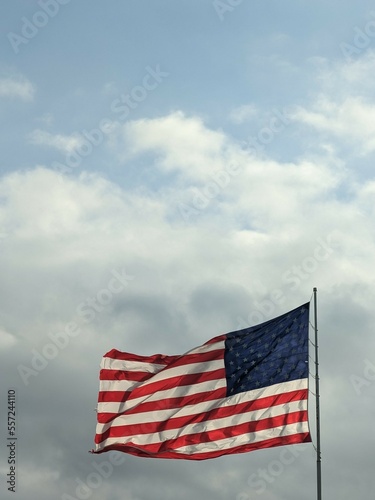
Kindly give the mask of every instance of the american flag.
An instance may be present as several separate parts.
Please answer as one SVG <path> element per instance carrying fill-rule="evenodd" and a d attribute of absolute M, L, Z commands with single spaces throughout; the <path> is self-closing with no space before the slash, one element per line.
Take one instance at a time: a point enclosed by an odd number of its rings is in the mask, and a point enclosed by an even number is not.
<path fill-rule="evenodd" d="M 265 448 L 311 441 L 307 416 L 309 302 L 283 315 L 256 326 L 218 336 L 182 355 L 171 356 L 165 355 L 140 356 L 112 349 L 104 356 L 101 363 L 96 435 L 94 453 L 116 450 L 142 457 L 166 458 L 200 460 Z"/>

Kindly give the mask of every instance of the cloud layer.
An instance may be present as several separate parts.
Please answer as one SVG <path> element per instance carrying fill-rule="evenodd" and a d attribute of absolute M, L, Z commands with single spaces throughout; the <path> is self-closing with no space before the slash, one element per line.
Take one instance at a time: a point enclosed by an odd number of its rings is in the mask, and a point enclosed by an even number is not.
<path fill-rule="evenodd" d="M 16 76 L 8 76 L 0 78 L 0 98 L 9 98 L 11 99 L 18 98 L 25 101 L 32 101 L 34 97 L 36 89 L 34 85 L 30 81 L 23 77 L 18 75 Z"/>
<path fill-rule="evenodd" d="M 31 490 L 45 499 L 57 478 L 60 492 L 73 491 L 75 474 L 84 480 L 93 466 L 89 462 L 73 471 L 69 465 L 71 456 L 78 457 L 90 446 L 94 429 L 98 363 L 103 352 L 113 347 L 146 354 L 183 352 L 217 334 L 265 320 L 310 299 L 313 285 L 321 289 L 324 422 L 326 454 L 339 445 L 334 437 L 337 423 L 329 415 L 345 400 L 356 398 L 365 407 L 374 387 L 354 385 L 346 368 L 350 363 L 359 376 L 374 340 L 369 326 L 373 313 L 373 276 L 375 246 L 373 229 L 374 183 L 369 180 L 351 187 L 351 174 L 329 158 L 315 162 L 307 159 L 285 164 L 247 154 L 226 134 L 209 129 L 200 118 L 176 113 L 159 118 L 130 122 L 122 127 L 120 148 L 134 145 L 129 163 L 152 149 L 158 151 L 149 167 L 164 175 L 173 171 L 176 176 L 167 184 L 139 187 L 138 191 L 124 189 L 98 175 L 83 172 L 77 177 L 62 176 L 44 167 L 2 177 L 0 186 L 2 226 L 8 235 L 2 243 L 2 328 L 3 362 L 17 382 L 22 403 L 30 408 L 19 424 L 24 428 L 24 469 L 33 477 L 37 470 L 46 487 L 42 494 L 36 483 Z M 208 475 L 213 474 L 214 489 L 206 482 L 206 497 L 227 498 L 217 485 L 225 459 L 219 462 L 217 472 L 212 464 L 205 466 Z M 343 338 L 351 338 L 354 329 L 361 334 L 362 343 L 353 342 L 338 358 L 334 355 Z M 127 457 L 127 481 L 131 486 L 128 498 L 137 498 L 138 487 L 130 474 L 137 460 Z M 129 277 L 119 293 L 107 294 L 115 273 Z M 303 473 L 304 462 L 313 460 L 310 449 L 290 474 Z M 55 351 L 50 347 L 52 338 L 68 339 L 66 346 Z M 280 452 L 248 459 L 256 471 L 256 460 L 265 463 Z M 163 464 L 145 464 L 150 475 L 167 466 Z M 112 493 L 121 482 L 119 468 L 114 471 Z M 65 405 L 75 406 L 73 421 L 67 420 Z M 245 493 L 248 479 L 244 470 L 239 480 Z M 346 425 L 354 425 L 355 413 L 345 415 Z M 42 354 L 52 357 L 40 371 Z M 49 437 L 39 449 L 40 432 Z M 193 156 L 187 151 L 199 140 Z M 157 494 L 161 499 L 165 493 L 161 484 Z M 193 209 L 188 218 L 182 207 Z M 350 467 L 343 459 L 340 470 Z M 337 324 L 337 315 L 348 318 Z M 171 465 L 180 475 L 180 464 Z M 331 390 L 341 398 L 329 398 Z M 184 152 L 180 148 L 182 141 L 188 146 Z M 97 497 L 107 494 L 104 486 Z M 329 359 L 336 358 L 334 370 Z M 61 333 L 75 330 L 74 336 Z M 67 431 L 62 434 L 56 430 L 62 427 Z M 350 197 L 342 195 L 350 189 Z M 344 457 L 344 442 L 340 454 Z"/>
<path fill-rule="evenodd" d="M 375 181 L 373 172 L 375 95 L 373 84 L 375 57 L 370 42 L 345 59 L 339 49 L 362 29 L 369 31 L 368 17 L 360 18 L 370 6 L 364 1 L 325 5 L 274 4 L 272 13 L 267 3 L 238 2 L 219 17 L 212 3 L 182 1 L 177 9 L 172 1 L 164 10 L 150 1 L 147 9 L 135 2 L 119 3 L 114 11 L 100 2 L 82 3 L 69 2 L 53 16 L 11 1 L 3 21 L 9 33 L 33 33 L 27 22 L 42 25 L 16 55 L 9 44 L 1 66 L 0 91 L 3 124 L 0 187 L 0 359 L 4 376 L 0 394 L 3 409 L 9 388 L 17 391 L 17 441 L 18 498 L 31 500 L 120 499 L 295 500 L 315 498 L 315 452 L 309 444 L 262 451 L 199 463 L 143 459 L 121 454 L 90 456 L 95 431 L 99 365 L 102 354 L 113 348 L 143 354 L 184 352 L 218 334 L 262 322 L 310 300 L 314 286 L 318 287 L 318 316 L 321 380 L 323 497 L 368 500 L 375 489 L 373 469 L 373 431 L 375 386 L 374 293 L 375 242 L 374 223 Z M 310 376 L 310 426 L 315 437 L 314 378 Z M 0 470 L 5 476 L 8 472 L 5 427 L 0 455 Z M 148 74 L 164 75 L 151 90 Z"/>

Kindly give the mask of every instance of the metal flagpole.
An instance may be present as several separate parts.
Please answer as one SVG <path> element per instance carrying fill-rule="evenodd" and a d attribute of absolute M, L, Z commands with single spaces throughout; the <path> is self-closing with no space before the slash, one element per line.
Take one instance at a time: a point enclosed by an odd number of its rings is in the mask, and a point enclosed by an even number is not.
<path fill-rule="evenodd" d="M 313 288 L 314 298 L 314 319 L 315 341 L 315 381 L 316 403 L 316 423 L 317 445 L 316 451 L 317 453 L 317 500 L 321 500 L 321 459 L 320 436 L 320 403 L 319 380 L 319 371 L 318 348 L 318 338 L 317 315 L 317 288 L 315 287 Z"/>

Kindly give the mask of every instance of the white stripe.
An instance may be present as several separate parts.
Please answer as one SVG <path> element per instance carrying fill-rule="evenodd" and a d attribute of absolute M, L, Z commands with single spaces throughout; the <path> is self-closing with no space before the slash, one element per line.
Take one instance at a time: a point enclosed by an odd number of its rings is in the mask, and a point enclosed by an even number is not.
<path fill-rule="evenodd" d="M 123 403 L 116 403 L 118 406 L 118 412 L 123 412 L 141 404 L 141 403 L 155 401 L 160 401 L 171 398 L 182 397 L 213 391 L 227 386 L 225 378 L 184 386 L 177 387 L 161 391 L 158 391 L 152 394 L 145 395 L 139 398 L 129 399 Z M 97 413 L 108 413 L 108 404 L 114 405 L 112 403 L 99 403 L 97 407 Z"/>
<path fill-rule="evenodd" d="M 153 376 L 148 380 L 137 382 L 139 381 L 123 380 L 101 380 L 99 386 L 99 391 L 103 392 L 118 391 L 127 391 L 141 385 L 146 386 L 152 383 L 168 379 L 173 377 L 199 373 L 203 373 L 224 368 L 224 360 L 217 360 L 215 361 L 198 363 L 170 368 L 171 369 L 166 368 Z"/>
<path fill-rule="evenodd" d="M 249 433 L 220 440 L 210 442 L 200 443 L 196 445 L 190 445 L 179 448 L 175 450 L 178 453 L 189 455 L 196 453 L 200 453 L 211 452 L 219 450 L 227 450 L 242 445 L 253 443 L 258 443 L 265 440 L 281 437 L 290 436 L 297 434 L 305 433 L 309 432 L 308 426 L 308 422 L 300 422 L 298 423 L 290 424 L 286 426 L 282 426 L 263 430 L 255 433 Z"/>
<path fill-rule="evenodd" d="M 142 361 L 143 356 L 139 356 L 140 360 L 124 360 L 107 357 L 102 358 L 100 366 L 103 369 L 127 371 L 133 371 L 149 373 L 156 373 L 168 367 L 168 365 L 159 364 Z M 178 357 L 183 357 L 187 355 L 198 354 L 224 349 L 225 341 L 223 340 L 215 343 L 197 347 Z"/>
<path fill-rule="evenodd" d="M 103 357 L 100 365 L 101 369 L 115 370 L 122 371 L 132 371 L 150 373 L 157 373 L 161 370 L 167 366 L 167 365 L 138 361 L 132 361 L 116 359 L 105 357 Z"/>
<path fill-rule="evenodd" d="M 136 433 L 135 437 L 128 436 L 125 438 L 135 444 L 150 444 L 164 441 L 188 434 L 193 434 L 211 431 L 216 429 L 235 426 L 247 422 L 252 422 L 293 412 L 307 410 L 307 400 L 300 400 L 259 410 L 247 411 L 240 413 L 193 424 L 185 425 L 180 428 L 147 434 L 143 434 L 140 436 Z M 157 415 L 152 419 L 141 421 L 137 419 L 137 415 L 129 415 L 128 417 L 124 416 L 117 417 L 113 422 L 106 424 L 97 424 L 96 434 L 102 434 L 109 428 L 125 425 L 146 423 L 159 421 Z M 161 422 L 174 419 L 171 418 L 162 418 Z M 160 414 L 161 418 L 163 412 L 154 412 L 154 414 Z M 179 411 L 175 416 L 180 417 L 182 416 Z"/>
<path fill-rule="evenodd" d="M 191 364 L 168 368 L 166 368 L 149 379 L 145 381 L 144 385 L 178 376 L 181 376 L 193 374 L 210 372 L 216 370 L 225 368 L 224 363 L 224 358 L 219 360 L 215 360 Z"/>
<path fill-rule="evenodd" d="M 225 339 L 224 339 L 214 343 L 202 345 L 191 350 L 187 352 L 183 355 L 181 357 L 185 356 L 186 355 L 202 353 L 209 352 L 217 350 L 224 349 L 225 345 Z"/>
<path fill-rule="evenodd" d="M 202 453 L 213 452 L 219 450 L 227 450 L 241 445 L 260 442 L 265 440 L 302 433 L 308 432 L 308 422 L 299 422 L 283 426 L 275 427 L 255 432 L 247 433 L 218 440 L 198 443 L 197 444 L 184 446 L 170 451 L 186 455 L 191 455 L 195 453 Z M 139 439 L 134 439 L 134 435 L 128 437 L 110 438 L 96 445 L 96 452 L 105 447 L 118 444 L 125 444 L 130 443 L 136 447 L 139 446 L 141 450 L 143 445 L 152 444 L 151 439 L 141 443 Z M 171 439 L 179 436 L 175 434 Z"/>
<path fill-rule="evenodd" d="M 121 391 L 122 392 L 132 390 L 137 387 L 141 386 L 145 387 L 153 383 L 162 381 L 174 377 L 194 374 L 205 373 L 220 369 L 224 369 L 224 360 L 217 360 L 211 362 L 197 363 L 193 365 L 184 366 L 180 366 L 169 369 L 166 369 L 156 374 L 149 379 L 144 381 L 120 380 L 100 380 L 99 387 L 99 391 L 102 392 Z M 195 385 L 190 383 L 189 385 Z"/>
<path fill-rule="evenodd" d="M 110 422 L 105 424 L 98 423 L 96 429 L 97 434 L 105 432 L 109 427 L 133 424 L 139 424 L 160 421 L 158 422 L 163 422 L 172 418 L 181 417 L 192 415 L 196 415 L 210 411 L 219 407 L 223 406 L 223 399 L 213 399 L 215 400 L 201 402 L 194 405 L 186 405 L 180 408 L 175 408 L 162 410 L 158 410 L 146 412 L 141 412 L 136 414 L 120 415 Z M 106 408 L 107 411 L 101 413 L 112 413 Z"/>
<path fill-rule="evenodd" d="M 121 414 L 109 423 L 105 424 L 97 423 L 97 432 L 101 433 L 112 425 L 116 425 L 119 418 L 123 423 L 117 425 L 123 425 L 137 423 L 145 423 L 157 421 L 164 421 L 174 417 L 188 416 L 210 411 L 223 405 L 223 399 L 215 399 L 191 405 L 185 405 L 182 407 L 144 412 L 140 412 L 135 414 Z M 98 414 L 115 413 L 121 413 L 120 410 L 121 403 L 115 402 L 117 403 L 99 403 L 97 407 Z M 98 429 L 103 429 L 105 430 L 98 431 Z"/>
<path fill-rule="evenodd" d="M 274 385 L 259 389 L 240 393 L 226 398 L 227 402 L 226 404 L 237 404 L 262 398 L 276 395 L 297 390 L 307 389 L 308 385 L 308 379 L 299 379 Z M 126 403 L 112 402 L 107 402 L 105 403 L 98 403 L 97 408 L 98 413 L 119 413 L 127 410 Z M 187 412 L 182 415 L 193 414 L 197 413 L 194 408 L 199 407 L 199 412 L 207 411 L 213 408 L 216 400 L 211 401 L 203 401 L 195 405 L 186 405 L 179 411 Z M 166 419 L 175 413 L 177 409 L 172 409 L 168 410 L 163 410 L 166 415 Z M 139 413 L 140 418 L 148 413 Z M 199 384 L 196 384 L 192 387 L 196 387 Z M 154 411 L 149 413 L 153 415 Z"/>
<path fill-rule="evenodd" d="M 131 390 L 141 385 L 142 382 L 127 380 L 101 380 L 99 384 L 99 391 L 102 392 L 120 391 L 123 392 Z"/>
<path fill-rule="evenodd" d="M 235 401 L 235 403 L 240 403 L 249 400 L 255 400 L 266 397 L 273 396 L 299 390 L 308 389 L 308 379 L 304 378 L 272 385 L 250 391 L 244 392 L 239 393 L 233 396 L 231 396 L 231 400 Z"/>
<path fill-rule="evenodd" d="M 195 373 L 205 373 L 210 372 L 216 370 L 224 369 L 224 359 L 219 359 L 215 361 L 205 361 L 202 363 L 195 363 L 188 365 L 176 366 L 170 368 L 166 367 L 158 373 L 156 373 L 148 379 L 141 382 L 143 385 L 147 385 L 174 377 L 178 377 L 182 375 L 189 375 Z M 122 390 L 115 388 L 124 380 L 104 380 L 113 384 L 113 388 L 108 390 L 117 391 Z M 129 382 L 128 380 L 125 382 Z"/>

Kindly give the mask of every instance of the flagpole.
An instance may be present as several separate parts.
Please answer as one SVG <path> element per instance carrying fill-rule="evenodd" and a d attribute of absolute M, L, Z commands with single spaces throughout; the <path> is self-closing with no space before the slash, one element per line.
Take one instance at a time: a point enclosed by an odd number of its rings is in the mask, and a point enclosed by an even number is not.
<path fill-rule="evenodd" d="M 317 288 L 315 287 L 313 288 L 314 300 L 314 320 L 315 342 L 315 381 L 316 403 L 316 428 L 317 444 L 316 448 L 317 458 L 317 500 L 321 500 L 321 459 L 320 436 L 320 403 L 319 380 L 319 371 L 318 348 L 318 338 L 317 315 Z"/>

